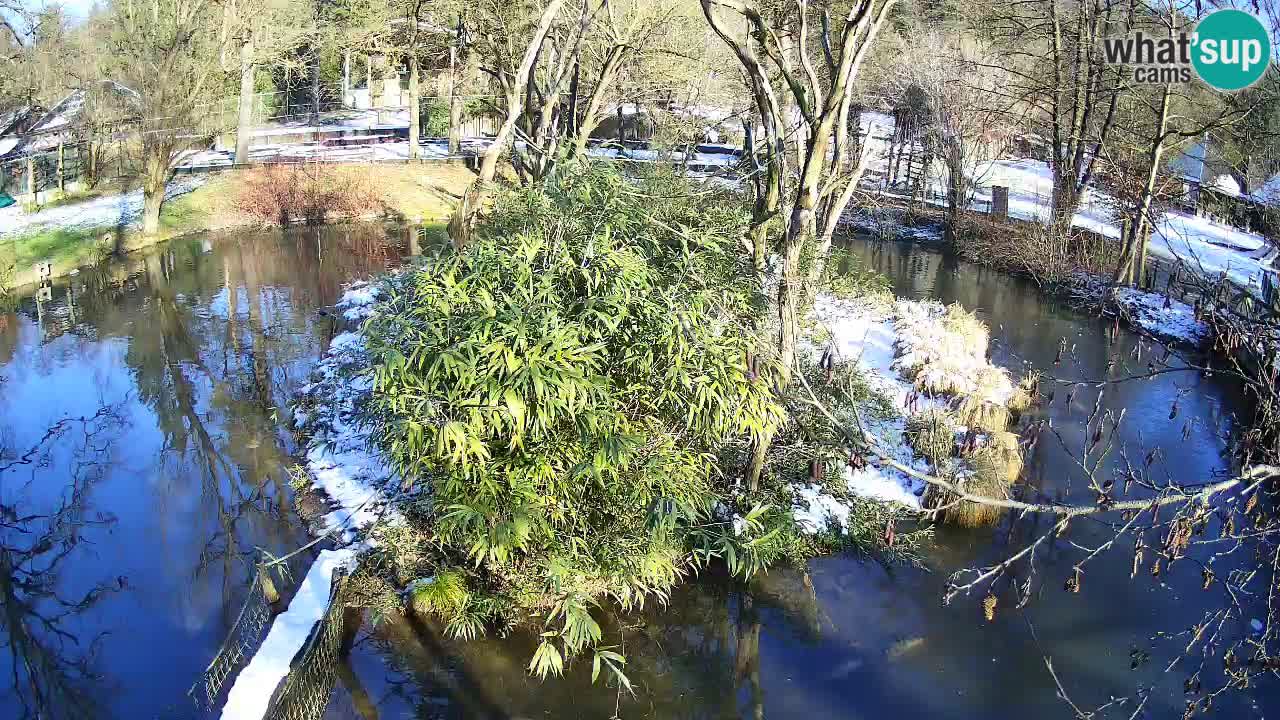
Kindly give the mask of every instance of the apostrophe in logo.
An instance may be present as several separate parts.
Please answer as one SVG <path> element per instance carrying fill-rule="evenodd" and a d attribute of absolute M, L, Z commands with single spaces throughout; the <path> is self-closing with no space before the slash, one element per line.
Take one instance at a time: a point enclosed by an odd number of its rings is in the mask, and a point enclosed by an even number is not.
<path fill-rule="evenodd" d="M 1247 12 L 1231 9 L 1214 11 L 1199 22 L 1192 40 L 1192 65 L 1201 79 L 1215 89 L 1233 91 L 1248 87 L 1262 77 L 1271 61 L 1271 43 L 1267 30 L 1259 19 Z"/>

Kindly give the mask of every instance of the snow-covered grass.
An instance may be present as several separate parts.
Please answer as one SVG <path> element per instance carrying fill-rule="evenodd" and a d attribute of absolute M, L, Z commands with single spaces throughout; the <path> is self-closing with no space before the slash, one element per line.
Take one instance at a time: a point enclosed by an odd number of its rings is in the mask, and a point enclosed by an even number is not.
<path fill-rule="evenodd" d="M 978 401 L 1005 406 L 1013 393 L 1013 384 L 1006 372 L 992 366 L 986 357 L 989 335 L 985 326 L 970 314 L 955 306 L 949 308 L 935 302 L 899 301 L 896 305 L 897 345 L 901 353 L 892 366 L 901 374 L 912 378 L 917 389 L 934 393 L 958 396 L 975 396 Z"/>
<path fill-rule="evenodd" d="M 291 662 L 327 609 L 334 572 L 352 567 L 361 552 L 374 543 L 367 535 L 372 524 L 403 521 L 389 502 L 398 480 L 356 419 L 372 388 L 364 338 L 354 330 L 336 335 L 314 373 L 315 381 L 301 390 L 301 400 L 294 410 L 294 425 L 310 436 L 305 465 L 318 489 L 328 498 L 331 510 L 324 518 L 324 527 L 341 547 L 322 551 L 312 565 L 287 611 L 276 618 L 265 641 L 235 681 L 221 716 L 227 720 L 252 720 L 264 716 L 270 696 L 288 672 Z M 380 291 L 373 285 L 357 282 L 343 296 L 336 308 L 353 327 L 373 314 Z"/>
<path fill-rule="evenodd" d="M 397 483 L 395 474 L 358 420 L 363 406 L 372 391 L 373 381 L 364 338 L 356 329 L 335 335 L 328 350 L 314 372 L 315 381 L 301 389 L 299 402 L 294 409 L 295 427 L 309 437 L 306 466 L 318 487 L 328 498 L 335 509 L 324 519 L 327 529 L 340 533 L 347 542 L 361 537 L 361 531 L 387 513 L 393 522 L 396 518 L 386 507 Z M 349 325 L 356 326 L 372 314 L 379 295 L 377 286 L 358 282 L 346 291 L 336 308 Z"/>
<path fill-rule="evenodd" d="M 0 210 L 0 238 L 32 234 L 49 229 L 78 230 L 112 227 L 139 228 L 143 204 L 143 195 L 141 189 L 126 192 L 108 194 L 81 202 L 30 212 L 17 205 Z M 199 175 L 175 179 L 167 185 L 165 195 L 167 200 L 189 193 L 202 185 L 207 180 Z"/>
<path fill-rule="evenodd" d="M 1256 233 L 1246 232 L 1205 218 L 1172 211 L 1164 214 L 1155 224 L 1148 251 L 1152 256 L 1171 262 L 1181 262 L 1191 270 L 1213 280 L 1224 274 L 1237 285 L 1257 291 L 1261 286 L 1261 275 L 1274 268 L 1275 255 L 1266 239 Z M 978 188 L 971 206 L 974 210 L 987 211 L 991 201 L 990 187 L 996 185 L 1009 187 L 1009 216 L 1023 220 L 1045 222 L 1049 220 L 1052 204 L 1052 173 L 1046 162 L 1028 158 L 996 160 L 979 164 L 972 173 L 972 180 Z M 879 183 L 888 173 L 888 150 L 895 119 L 882 113 L 863 112 L 862 129 L 870 138 L 870 156 L 866 178 L 866 186 L 879 188 Z M 1074 226 L 1112 238 L 1120 237 L 1120 223 L 1113 215 L 1114 200 L 1104 194 L 1089 189 L 1072 221 Z M 1254 192 L 1253 197 L 1261 202 L 1280 203 L 1280 174 Z M 931 177 L 927 183 L 938 196 L 945 196 L 941 177 Z"/>
<path fill-rule="evenodd" d="M 906 441 L 907 419 L 914 414 L 947 406 L 951 398 L 964 398 L 1004 409 L 1015 391 L 1006 371 L 992 366 L 986 358 L 988 335 L 986 328 L 968 313 L 933 302 L 876 298 L 848 299 L 821 294 L 815 301 L 813 315 L 819 326 L 829 332 L 829 341 L 811 348 L 816 355 L 832 347 L 838 361 L 854 362 L 868 388 L 890 412 L 860 412 L 868 432 L 877 437 L 896 462 L 923 473 L 931 472 L 929 461 L 915 453 Z M 849 492 L 859 496 L 894 503 L 913 510 L 921 510 L 926 482 L 873 459 L 860 468 L 844 467 L 841 475 Z M 795 511 L 797 520 L 816 533 L 832 522 L 845 523 L 852 509 L 816 485 L 799 488 L 800 507 Z M 921 383 L 924 376 L 950 389 L 945 394 L 922 391 Z"/>
<path fill-rule="evenodd" d="M 1163 295 L 1126 287 L 1114 289 L 1111 298 L 1117 311 L 1125 321 L 1146 331 L 1158 339 L 1196 346 L 1203 346 L 1210 338 L 1211 332 L 1207 324 L 1197 319 L 1194 310 L 1191 306 Z"/>
<path fill-rule="evenodd" d="M 1257 289 L 1261 287 L 1261 274 L 1273 267 L 1268 241 L 1259 234 L 1246 232 L 1202 217 L 1171 211 L 1163 215 L 1154 228 L 1149 248 L 1150 255 L 1169 261 L 1181 261 L 1189 269 L 1211 279 L 1223 274 L 1241 287 Z M 1015 218 L 1047 222 L 1051 211 L 1052 177 L 1049 166 L 1044 162 L 1030 159 L 997 160 L 980 166 L 975 175 L 984 186 L 1001 185 L 1010 187 L 1010 215 Z M 1113 204 L 1110 198 L 1100 194 L 1088 193 L 1073 218 L 1073 225 L 1112 238 L 1120 238 L 1120 228 L 1111 209 Z M 989 193 L 980 193 L 975 199 L 975 207 L 985 209 L 990 199 Z"/>

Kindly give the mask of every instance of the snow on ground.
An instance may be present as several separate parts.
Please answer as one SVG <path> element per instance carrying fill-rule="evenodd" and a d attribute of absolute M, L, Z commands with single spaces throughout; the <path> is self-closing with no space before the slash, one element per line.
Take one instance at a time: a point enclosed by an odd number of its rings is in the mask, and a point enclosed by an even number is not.
<path fill-rule="evenodd" d="M 41 210 L 33 213 L 26 212 L 18 203 L 0 211 L 0 236 L 23 234 L 56 228 L 77 229 L 123 225 L 130 228 L 139 226 L 143 203 L 142 191 L 138 189 L 127 193 L 106 195 L 89 200 Z M 168 200 L 183 195 L 199 187 L 207 180 L 203 177 L 194 176 L 175 179 L 168 184 L 165 195 Z"/>
<path fill-rule="evenodd" d="M 251 148 L 249 160 L 253 162 L 291 162 L 314 161 L 337 162 L 369 162 L 406 161 L 409 157 L 409 144 L 406 139 L 365 145 L 332 146 L 313 142 L 281 145 L 274 144 L 256 145 Z M 732 166 L 738 162 L 739 156 L 735 149 L 724 153 L 698 152 L 692 153 L 687 157 L 681 152 L 668 153 L 649 149 L 625 149 L 598 147 L 589 147 L 586 154 L 590 157 L 641 162 L 674 162 L 700 166 Z M 446 139 L 428 139 L 420 144 L 419 158 L 423 160 L 438 160 L 479 155 L 490 145 L 490 139 L 471 138 L 463 140 L 461 154 L 450 155 Z M 234 155 L 231 151 L 205 150 L 189 153 L 178 166 L 185 169 L 227 167 L 232 165 Z"/>
<path fill-rule="evenodd" d="M 887 401 L 894 413 L 887 418 L 870 411 L 861 413 L 863 423 L 898 463 L 924 473 L 931 471 L 926 460 L 917 456 L 904 440 L 906 418 L 914 413 L 947 404 L 947 398 L 923 395 L 902 372 L 943 365 L 953 375 L 947 379 L 963 393 L 985 388 L 983 400 L 1006 405 L 1014 389 L 1006 371 L 993 367 L 986 357 L 988 339 L 986 334 L 963 336 L 943 326 L 948 309 L 938 302 L 903 300 L 891 302 L 843 299 L 821 294 L 815 301 L 813 314 L 819 325 L 830 332 L 829 346 L 835 350 L 837 360 L 856 362 L 869 388 Z M 861 469 L 844 468 L 843 476 L 850 492 L 861 496 L 896 503 L 911 509 L 921 510 L 925 482 L 872 459 Z M 814 485 L 799 489 L 803 506 L 794 512 L 798 521 L 815 531 L 825 528 L 829 522 L 846 523 L 850 510 L 846 504 Z M 1003 382 L 974 383 L 972 378 L 979 373 L 1002 378 Z M 826 346 L 811 348 L 817 356 Z"/>
<path fill-rule="evenodd" d="M 392 521 L 398 520 L 393 511 L 385 511 L 387 497 L 398 481 L 384 457 L 358 422 L 360 411 L 372 391 L 373 382 L 366 351 L 366 340 L 357 330 L 337 334 L 314 372 L 315 381 L 300 390 L 301 401 L 294 410 L 295 426 L 310 437 L 307 455 L 307 467 L 315 481 L 315 486 L 325 492 L 335 509 L 325 518 L 327 529 L 341 533 L 347 541 L 355 540 L 365 528 L 387 513 Z M 337 305 L 337 309 L 350 324 L 357 325 L 371 315 L 380 293 L 376 285 L 358 283 L 349 288 Z"/>
<path fill-rule="evenodd" d="M 838 360 L 856 362 L 871 389 L 883 395 L 905 414 L 913 388 L 892 368 L 897 338 L 891 311 L 865 303 L 821 295 L 815 300 L 814 316 L 831 334 L 830 344 Z M 863 496 L 901 504 L 914 509 L 920 508 L 924 484 L 894 469 L 869 463 L 864 468 L 856 470 L 846 466 L 842 471 L 845 482 L 852 492 Z M 795 511 L 796 520 L 815 531 L 826 528 L 829 519 L 844 525 L 850 510 L 843 502 L 825 493 L 815 485 L 799 490 L 807 506 Z M 870 430 L 886 441 L 900 439 L 894 448 L 899 460 L 909 464 L 916 462 L 911 451 L 901 439 L 906 420 L 901 417 L 885 419 L 867 415 L 863 420 L 873 426 Z M 814 347 L 815 354 L 820 354 L 825 348 Z"/>
<path fill-rule="evenodd" d="M 1184 303 L 1160 294 L 1143 291 L 1136 288 L 1115 288 L 1112 298 L 1122 317 L 1131 324 L 1141 328 L 1160 339 L 1183 343 L 1194 346 L 1200 346 L 1207 342 L 1211 334 L 1209 327 L 1196 318 L 1194 308 Z"/>
<path fill-rule="evenodd" d="M 311 436 L 306 464 L 316 487 L 327 495 L 332 509 L 324 518 L 325 531 L 333 533 L 341 548 L 322 551 L 313 563 L 287 611 L 274 620 L 267 638 L 249 663 L 236 678 L 221 716 L 225 720 L 252 720 L 263 716 L 272 693 L 289 671 L 289 665 L 327 609 L 334 571 L 351 568 L 360 552 L 373 544 L 364 531 L 377 521 L 401 522 L 398 512 L 388 508 L 387 497 L 398 481 L 385 459 L 354 420 L 372 388 L 364 337 L 351 330 L 337 335 L 314 372 L 315 382 L 301 389 L 302 401 L 294 410 L 294 425 Z M 336 308 L 353 325 L 372 315 L 380 293 L 374 285 L 358 282 L 345 293 Z"/>
<path fill-rule="evenodd" d="M 1155 226 L 1149 246 L 1149 254 L 1171 262 L 1181 261 L 1191 270 L 1208 277 L 1216 277 L 1223 274 L 1241 287 L 1260 289 L 1262 273 L 1272 269 L 1274 256 L 1266 239 L 1255 233 L 1250 233 L 1201 217 L 1172 211 L 1165 214 Z M 1020 219 L 1047 222 L 1052 204 L 1052 175 L 1046 162 L 1029 159 L 995 161 L 981 165 L 974 176 L 985 189 L 975 195 L 974 207 L 985 210 L 990 202 L 989 185 L 1004 185 L 1010 187 L 1009 206 L 1010 215 Z M 1087 193 L 1073 219 L 1074 226 L 1117 239 L 1121 233 L 1110 208 L 1111 200 L 1102 194 Z"/>

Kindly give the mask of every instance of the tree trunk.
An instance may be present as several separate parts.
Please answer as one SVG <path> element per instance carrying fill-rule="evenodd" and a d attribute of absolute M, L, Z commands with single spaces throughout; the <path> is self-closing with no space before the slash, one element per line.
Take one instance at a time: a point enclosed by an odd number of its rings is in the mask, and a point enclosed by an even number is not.
<path fill-rule="evenodd" d="M 946 221 L 945 219 L 945 241 L 954 248 L 957 241 L 957 227 L 959 219 L 959 212 L 967 194 L 967 181 L 964 171 L 963 152 L 958 145 L 961 140 L 952 140 L 953 146 L 944 150 L 948 176 Z"/>
<path fill-rule="evenodd" d="M 309 123 L 314 126 L 319 124 L 320 120 L 321 98 L 320 73 L 320 51 L 318 46 L 313 46 L 313 51 L 309 69 L 310 93 L 311 97 Z"/>
<path fill-rule="evenodd" d="M 591 134 L 601 122 L 599 114 L 607 91 L 616 78 L 618 69 L 624 56 L 626 47 L 614 46 L 608 53 L 596 85 L 592 90 L 585 110 L 580 122 L 574 122 L 575 141 L 574 150 L 575 157 L 584 155 Z M 623 118 L 619 107 L 619 139 L 622 139 L 622 126 Z M 576 101 L 573 109 L 576 114 Z"/>
<path fill-rule="evenodd" d="M 241 43 L 240 52 L 240 86 L 234 164 L 243 164 L 249 162 L 250 135 L 253 121 L 253 108 L 255 84 L 254 48 L 252 38 L 247 36 Z"/>
<path fill-rule="evenodd" d="M 449 51 L 450 55 L 448 80 L 449 84 L 449 112 L 448 151 L 449 155 L 458 155 L 461 150 L 461 102 L 458 94 L 459 82 L 459 75 L 457 65 L 457 50 L 456 43 L 451 45 Z"/>
<path fill-rule="evenodd" d="M 1129 236 L 1123 239 L 1123 252 L 1122 259 L 1115 278 L 1117 284 L 1130 285 L 1140 281 L 1145 270 L 1146 248 L 1149 235 L 1148 216 L 1150 212 L 1158 174 L 1160 170 L 1170 105 L 1172 86 L 1166 83 L 1163 93 L 1158 117 L 1156 137 L 1149 152 L 1148 172 L 1131 220 L 1129 224 L 1131 229 Z"/>
<path fill-rule="evenodd" d="M 506 116 L 493 141 L 482 157 L 477 178 L 463 195 L 462 201 L 448 224 L 449 235 L 456 245 L 464 245 L 469 241 L 471 232 L 489 186 L 496 176 L 497 163 L 512 135 L 516 123 L 522 113 L 522 103 L 535 60 L 551 25 L 563 4 L 563 0 L 550 0 L 543 12 L 534 34 L 528 43 L 522 62 L 506 92 Z"/>
<path fill-rule="evenodd" d="M 166 184 L 169 176 L 171 155 L 170 146 L 162 137 L 160 142 L 149 144 L 144 139 L 143 152 L 143 176 L 142 180 L 143 200 L 142 229 L 144 235 L 153 236 L 159 232 L 160 213 L 164 200 Z M 116 252 L 123 253 L 123 233 L 117 233 Z"/>
<path fill-rule="evenodd" d="M 344 50 L 343 63 L 342 98 L 342 104 L 345 105 L 349 93 L 351 89 L 350 80 L 350 74 L 351 50 Z"/>
<path fill-rule="evenodd" d="M 419 75 L 419 63 L 416 51 L 411 53 L 409 59 L 409 92 L 410 119 L 408 131 L 408 139 L 409 143 L 408 156 L 410 160 L 416 160 L 420 154 L 419 144 L 420 126 Z"/>

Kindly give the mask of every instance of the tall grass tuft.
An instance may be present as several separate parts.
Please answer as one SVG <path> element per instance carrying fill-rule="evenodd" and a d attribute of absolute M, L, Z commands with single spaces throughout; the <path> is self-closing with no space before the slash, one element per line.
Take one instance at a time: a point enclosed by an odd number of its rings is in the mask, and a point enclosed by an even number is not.
<path fill-rule="evenodd" d="M 905 437 L 908 445 L 919 454 L 929 460 L 935 468 L 941 467 L 945 461 L 954 454 L 956 447 L 956 436 L 955 421 L 948 412 L 940 408 L 931 408 L 910 416 L 906 422 Z"/>

